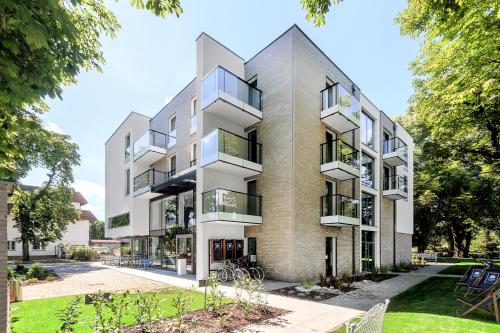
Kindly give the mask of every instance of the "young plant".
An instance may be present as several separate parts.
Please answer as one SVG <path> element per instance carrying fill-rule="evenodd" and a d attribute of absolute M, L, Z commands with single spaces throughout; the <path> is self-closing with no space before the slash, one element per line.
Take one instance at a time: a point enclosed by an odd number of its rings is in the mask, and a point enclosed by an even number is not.
<path fill-rule="evenodd" d="M 306 280 L 301 282 L 300 283 L 301 287 L 305 289 L 311 289 L 315 284 L 314 285 L 314 281 L 309 280 Z"/>
<path fill-rule="evenodd" d="M 193 300 L 193 296 L 192 291 L 182 289 L 184 290 L 180 290 L 178 294 L 173 298 L 171 304 L 174 308 L 176 310 L 175 315 L 179 322 L 179 324 L 182 324 L 184 315 L 188 312 L 192 304 Z"/>
<path fill-rule="evenodd" d="M 215 273 L 211 273 L 208 278 L 207 281 L 208 288 L 209 290 L 207 298 L 207 307 L 212 311 L 216 311 L 223 305 L 224 301 L 224 295 L 219 289 L 218 291 L 219 286 L 219 282 L 216 274 Z"/>
<path fill-rule="evenodd" d="M 150 296 L 146 295 L 138 291 L 138 296 L 134 303 L 137 311 L 136 318 L 136 323 L 141 329 L 142 333 L 151 332 L 153 327 L 154 322 L 159 318 L 160 312 L 160 301 L 158 295 L 160 290 L 154 290 Z"/>
<path fill-rule="evenodd" d="M 94 332 L 107 333 L 112 332 L 111 328 L 109 315 L 106 310 L 106 303 L 108 302 L 108 298 L 101 292 L 90 296 L 95 313 L 93 322 L 92 327 Z"/>
<path fill-rule="evenodd" d="M 79 318 L 82 312 L 80 305 L 82 299 L 78 296 L 75 296 L 69 304 L 63 309 L 58 312 L 58 318 L 61 322 L 61 326 L 57 332 L 60 333 L 69 333 L 74 332 L 74 326 L 79 323 Z"/>
<path fill-rule="evenodd" d="M 112 315 L 110 316 L 109 321 L 109 325 L 110 329 L 114 332 L 121 332 L 124 326 L 123 317 L 129 309 L 131 304 L 130 295 L 128 289 L 126 292 L 119 294 L 115 294 L 111 296 L 108 300 L 105 305 L 109 310 Z"/>

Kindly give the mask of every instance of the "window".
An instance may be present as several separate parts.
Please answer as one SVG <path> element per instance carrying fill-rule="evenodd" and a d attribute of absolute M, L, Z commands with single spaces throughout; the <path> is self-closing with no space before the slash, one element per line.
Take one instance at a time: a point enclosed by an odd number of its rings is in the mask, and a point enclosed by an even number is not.
<path fill-rule="evenodd" d="M 131 141 L 130 134 L 127 134 L 125 138 L 125 147 L 124 156 L 126 161 L 128 161 L 130 157 L 131 151 Z"/>
<path fill-rule="evenodd" d="M 170 159 L 170 176 L 172 176 L 176 174 L 176 156 L 172 156 Z"/>
<path fill-rule="evenodd" d="M 370 117 L 364 112 L 362 112 L 361 123 L 361 142 L 367 146 L 373 149 L 374 145 L 374 120 Z"/>
<path fill-rule="evenodd" d="M 173 147 L 176 143 L 176 116 L 174 115 L 169 119 L 168 124 L 169 132 L 168 143 L 167 147 L 169 148 Z"/>
<path fill-rule="evenodd" d="M 169 129 L 170 133 L 172 133 L 176 131 L 176 116 L 172 116 L 169 121 Z"/>
<path fill-rule="evenodd" d="M 127 169 L 126 172 L 126 185 L 125 183 L 126 191 L 126 195 L 129 195 L 130 193 L 130 169 Z"/>
<path fill-rule="evenodd" d="M 38 242 L 34 242 L 32 245 L 33 250 L 35 250 L 44 251 L 46 247 Z"/>
<path fill-rule="evenodd" d="M 196 151 L 197 146 L 196 142 L 191 145 L 191 156 L 190 167 L 195 166 L 197 162 L 197 158 Z"/>
<path fill-rule="evenodd" d="M 8 251 L 15 251 L 16 249 L 16 241 L 7 241 L 7 245 Z"/>
<path fill-rule="evenodd" d="M 130 223 L 130 217 L 129 213 L 125 213 L 114 217 L 109 218 L 109 223 L 108 221 L 109 228 L 115 228 L 129 225 Z"/>
<path fill-rule="evenodd" d="M 375 259 L 375 232 L 363 230 L 362 233 L 362 271 L 373 271 L 374 267 Z"/>
<path fill-rule="evenodd" d="M 366 186 L 374 188 L 375 187 L 374 174 L 374 159 L 368 155 L 363 153 L 362 157 L 361 178 L 362 184 Z"/>
<path fill-rule="evenodd" d="M 197 99 L 195 98 L 194 97 L 191 101 L 191 117 L 195 116 L 197 113 Z"/>
<path fill-rule="evenodd" d="M 375 209 L 375 203 L 374 196 L 363 192 L 362 195 L 362 224 L 372 226 L 376 225 L 375 224 L 375 213 L 374 215 Z"/>

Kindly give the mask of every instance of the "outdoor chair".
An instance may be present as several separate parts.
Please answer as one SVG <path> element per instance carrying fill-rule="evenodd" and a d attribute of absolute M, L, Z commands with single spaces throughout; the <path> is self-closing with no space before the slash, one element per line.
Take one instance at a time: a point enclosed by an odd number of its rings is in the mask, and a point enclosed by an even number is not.
<path fill-rule="evenodd" d="M 389 303 L 388 299 L 383 303 L 376 304 L 373 308 L 372 307 L 359 323 L 346 323 L 346 333 L 380 333 L 382 332 L 384 317 L 386 311 Z"/>
<path fill-rule="evenodd" d="M 153 260 L 151 259 L 144 258 L 139 260 L 139 265 L 138 263 L 139 268 L 145 268 L 143 269 L 151 268 L 153 265 Z"/>
<path fill-rule="evenodd" d="M 484 271 L 486 269 L 482 266 L 470 266 L 469 268 L 463 276 L 461 280 L 456 283 L 456 288 L 455 286 L 454 292 L 458 291 L 461 287 L 468 287 L 472 286 L 481 275 Z"/>
<path fill-rule="evenodd" d="M 484 291 L 488 289 L 497 284 L 500 280 L 500 270 L 496 269 L 486 269 L 483 273 L 468 289 L 468 290 L 464 296 L 474 293 L 479 293 Z"/>
<path fill-rule="evenodd" d="M 500 281 L 497 281 L 497 283 L 481 293 L 477 295 L 472 299 L 468 299 L 461 297 L 457 297 L 457 300 L 464 304 L 456 311 L 458 316 L 462 317 L 476 310 L 494 316 L 498 323 L 500 320 L 499 310 L 500 288 Z"/>

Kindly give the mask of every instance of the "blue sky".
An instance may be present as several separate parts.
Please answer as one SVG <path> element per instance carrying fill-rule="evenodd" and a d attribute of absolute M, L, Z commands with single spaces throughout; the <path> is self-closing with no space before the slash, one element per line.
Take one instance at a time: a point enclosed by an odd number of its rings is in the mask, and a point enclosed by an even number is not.
<path fill-rule="evenodd" d="M 51 111 L 42 117 L 48 128 L 69 134 L 80 147 L 81 165 L 74 170 L 75 180 L 74 187 L 85 195 L 89 202 L 88 206 L 100 219 L 104 219 L 104 143 L 131 110 L 152 116 L 195 76 L 195 39 L 203 30 L 247 60 L 270 42 L 295 23 L 347 74 L 376 105 L 390 115 L 403 114 L 412 91 L 409 63 L 418 53 L 418 42 L 399 35 L 399 27 L 393 23 L 394 16 L 406 6 L 404 0 L 382 1 L 346 0 L 328 13 L 326 26 L 319 28 L 306 21 L 298 0 L 267 1 L 261 0 L 194 1 L 181 0 L 185 12 L 179 19 L 174 16 L 163 19 L 158 18 L 146 11 L 140 11 L 130 7 L 128 0 L 108 1 L 108 7 L 114 12 L 122 26 L 116 39 L 102 39 L 102 48 L 106 62 L 102 72 L 82 72 L 79 76 L 79 83 L 64 89 L 63 100 L 49 100 Z M 35 170 L 22 181 L 27 184 L 38 185 L 46 179 L 45 171 Z"/>

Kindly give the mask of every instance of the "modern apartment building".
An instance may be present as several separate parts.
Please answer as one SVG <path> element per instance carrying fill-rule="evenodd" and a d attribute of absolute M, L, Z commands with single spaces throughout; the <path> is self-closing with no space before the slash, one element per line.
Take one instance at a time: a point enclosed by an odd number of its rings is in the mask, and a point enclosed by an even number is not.
<path fill-rule="evenodd" d="M 401 125 L 393 121 L 361 93 L 360 88 L 321 51 L 295 24 L 248 61 L 203 32 L 196 40 L 196 77 L 152 118 L 133 111 L 106 142 L 106 236 L 121 239 L 132 255 L 153 258 L 156 266 L 175 270 L 176 258 L 187 258 L 188 270 L 201 279 L 220 266 L 223 260 L 248 255 L 268 270 L 271 278 L 292 281 L 392 265 L 411 259 L 411 237 L 413 230 L 413 175 L 412 138 Z"/>

